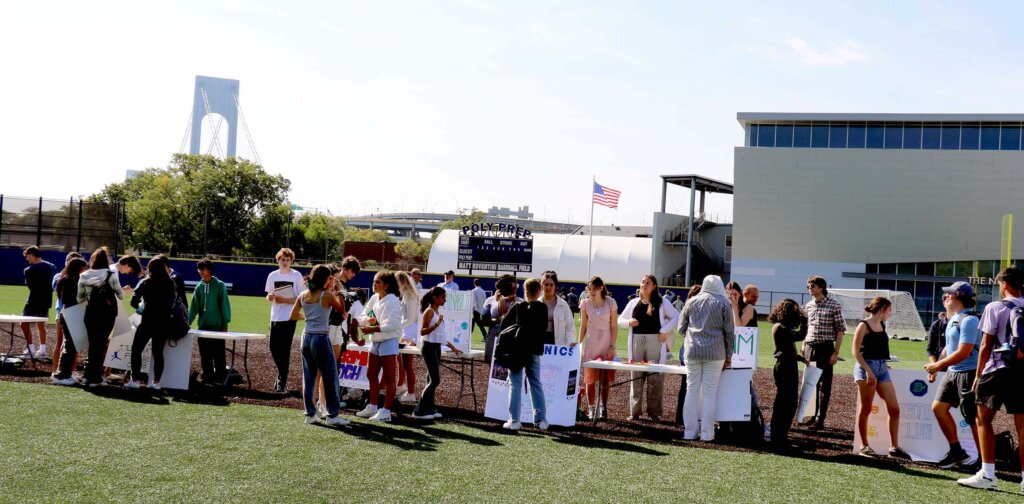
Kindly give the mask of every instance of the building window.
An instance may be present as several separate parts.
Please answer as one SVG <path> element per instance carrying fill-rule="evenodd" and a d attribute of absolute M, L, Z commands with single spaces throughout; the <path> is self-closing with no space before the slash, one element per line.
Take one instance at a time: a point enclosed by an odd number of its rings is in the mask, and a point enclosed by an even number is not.
<path fill-rule="evenodd" d="M 867 148 L 879 149 L 883 148 L 885 130 L 883 125 L 868 125 L 866 133 L 866 144 Z"/>
<path fill-rule="evenodd" d="M 829 140 L 829 127 L 825 125 L 814 125 L 812 127 L 811 148 L 827 148 Z"/>
<path fill-rule="evenodd" d="M 897 273 L 896 264 L 879 264 L 878 269 L 878 274 L 885 274 L 892 275 Z"/>
<path fill-rule="evenodd" d="M 897 267 L 897 274 L 902 275 L 915 275 L 915 263 L 900 263 Z"/>
<path fill-rule="evenodd" d="M 811 126 L 807 125 L 796 125 L 794 128 L 794 147 L 803 148 L 810 147 L 811 141 Z"/>
<path fill-rule="evenodd" d="M 867 264 L 866 267 L 866 273 L 872 274 L 873 273 L 877 273 L 878 271 L 878 264 Z"/>
<path fill-rule="evenodd" d="M 917 275 L 926 276 L 933 276 L 935 271 L 935 263 L 917 263 L 916 269 Z"/>
<path fill-rule="evenodd" d="M 973 262 L 969 261 L 956 261 L 955 264 L 955 277 L 965 277 L 974 276 L 974 266 Z"/>
<path fill-rule="evenodd" d="M 784 147 L 788 148 L 793 146 L 793 125 L 778 125 L 776 128 L 776 147 Z"/>
<path fill-rule="evenodd" d="M 754 147 L 758 146 L 758 130 L 759 124 L 751 124 L 750 127 L 748 146 Z"/>
<path fill-rule="evenodd" d="M 939 149 L 941 141 L 941 130 L 939 126 L 935 125 L 925 125 L 923 128 L 923 136 L 922 149 Z"/>
<path fill-rule="evenodd" d="M 936 264 L 936 271 L 935 276 L 944 277 L 954 277 L 954 264 L 951 262 L 940 262 Z"/>
<path fill-rule="evenodd" d="M 909 124 L 904 127 L 904 136 L 903 149 L 921 149 L 922 128 L 921 124 Z"/>
<path fill-rule="evenodd" d="M 832 125 L 830 128 L 829 147 L 832 148 L 847 148 L 847 126 Z"/>
<path fill-rule="evenodd" d="M 775 126 L 762 124 L 759 128 L 758 139 L 758 146 L 763 147 L 775 147 Z"/>
<path fill-rule="evenodd" d="M 865 126 L 861 124 L 862 125 L 850 125 L 848 128 L 848 148 L 865 148 L 866 131 Z"/>
<path fill-rule="evenodd" d="M 1000 150 L 1020 150 L 1020 139 L 1021 135 L 1019 126 L 1003 126 L 1001 129 Z"/>
<path fill-rule="evenodd" d="M 902 124 L 885 124 L 885 132 L 884 149 L 902 149 L 902 144 L 903 128 Z"/>
<path fill-rule="evenodd" d="M 942 126 L 941 149 L 948 150 L 959 150 L 960 146 L 960 126 Z"/>
<path fill-rule="evenodd" d="M 865 289 L 876 289 L 877 287 L 877 280 L 875 279 L 865 279 Z"/>
<path fill-rule="evenodd" d="M 970 126 L 963 126 L 961 130 L 961 139 L 960 148 L 963 150 L 976 150 L 979 148 L 980 128 L 975 125 Z"/>
<path fill-rule="evenodd" d="M 980 146 L 981 150 L 999 150 L 999 138 L 1000 128 L 996 126 L 985 126 L 981 128 L 981 135 Z"/>

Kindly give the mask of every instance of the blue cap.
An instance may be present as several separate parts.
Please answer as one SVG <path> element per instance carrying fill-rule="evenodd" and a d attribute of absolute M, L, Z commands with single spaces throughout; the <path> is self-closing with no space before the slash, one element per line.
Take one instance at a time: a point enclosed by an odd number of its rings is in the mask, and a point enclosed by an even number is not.
<path fill-rule="evenodd" d="M 975 292 L 971 285 L 967 282 L 959 281 L 948 287 L 942 287 L 943 292 L 951 294 L 959 292 L 960 296 L 970 298 L 975 296 Z"/>

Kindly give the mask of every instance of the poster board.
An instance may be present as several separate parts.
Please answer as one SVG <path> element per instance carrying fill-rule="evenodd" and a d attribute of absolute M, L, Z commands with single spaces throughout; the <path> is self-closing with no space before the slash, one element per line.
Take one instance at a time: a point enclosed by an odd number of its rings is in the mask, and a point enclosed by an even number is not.
<path fill-rule="evenodd" d="M 339 384 L 341 387 L 354 388 L 364 390 L 369 390 L 369 383 L 366 374 L 368 363 L 369 351 L 357 351 L 345 349 L 340 357 L 339 364 Z"/>
<path fill-rule="evenodd" d="M 62 312 L 68 331 L 77 351 L 84 352 L 88 350 L 88 337 L 84 320 L 87 303 L 83 302 L 69 308 L 65 308 Z M 132 324 L 127 313 L 127 310 L 123 302 L 117 302 L 118 311 L 111 334 L 116 335 L 122 334 L 133 330 Z"/>
<path fill-rule="evenodd" d="M 898 440 L 901 446 L 911 457 L 914 461 L 937 462 L 949 451 L 949 446 L 931 409 L 931 404 L 934 400 L 940 384 L 945 373 L 938 373 L 934 383 L 927 383 L 927 374 L 923 371 L 896 369 L 890 369 L 890 374 L 901 410 Z M 887 453 L 889 448 L 888 413 L 884 402 L 876 395 L 873 401 L 867 424 L 868 444 L 877 452 L 881 454 Z M 973 458 L 977 457 L 978 452 L 969 427 L 956 407 L 949 409 L 957 426 L 957 434 L 962 448 Z M 855 423 L 852 425 L 855 435 L 853 448 L 856 453 L 863 445 Z"/>
<path fill-rule="evenodd" d="M 108 345 L 104 361 L 104 366 L 114 369 L 129 371 L 133 347 L 133 342 L 135 334 L 134 328 L 128 331 L 113 337 Z M 152 353 L 152 344 L 148 342 L 142 352 L 142 364 L 141 369 L 150 369 Z"/>
<path fill-rule="evenodd" d="M 759 340 L 759 332 L 757 327 L 736 327 L 733 353 L 731 361 L 731 365 L 732 369 L 757 369 L 757 356 Z"/>
<path fill-rule="evenodd" d="M 446 303 L 440 309 L 440 314 L 444 316 L 447 341 L 463 352 L 469 351 L 471 347 L 472 327 L 472 320 L 474 300 L 472 291 L 446 291 Z M 443 351 L 448 350 L 446 346 L 442 346 Z"/>
<path fill-rule="evenodd" d="M 796 417 L 798 421 L 803 421 L 815 415 L 817 396 L 817 384 L 823 372 L 813 364 L 805 366 L 799 394 L 798 412 Z"/>
<path fill-rule="evenodd" d="M 758 334 L 757 328 L 737 327 L 735 331 L 736 335 L 731 363 L 731 367 L 722 371 L 717 392 L 715 417 L 717 421 L 742 422 L 751 420 L 752 410 L 751 383 L 757 364 Z M 698 416 L 702 405 L 702 400 L 698 396 Z"/>
<path fill-rule="evenodd" d="M 541 374 L 540 379 L 543 385 L 547 420 L 550 425 L 575 426 L 578 391 L 581 376 L 580 371 L 582 349 L 578 346 L 545 345 L 544 352 L 541 356 Z M 486 417 L 502 421 L 509 420 L 509 403 L 510 383 L 508 379 L 509 371 L 492 360 L 488 384 L 485 412 Z M 527 387 L 527 380 L 524 374 L 520 421 L 524 423 L 533 423 L 532 399 Z"/>

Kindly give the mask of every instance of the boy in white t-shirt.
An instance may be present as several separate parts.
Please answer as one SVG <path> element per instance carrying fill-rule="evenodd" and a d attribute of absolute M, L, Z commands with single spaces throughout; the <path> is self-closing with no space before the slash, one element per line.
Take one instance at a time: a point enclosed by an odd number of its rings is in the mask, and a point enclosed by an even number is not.
<path fill-rule="evenodd" d="M 269 273 L 266 284 L 267 300 L 271 303 L 269 349 L 278 371 L 278 378 L 275 384 L 275 394 L 288 394 L 287 383 L 292 345 L 297 322 L 291 319 L 291 309 L 303 288 L 303 274 L 290 268 L 295 256 L 294 252 L 288 248 L 282 248 L 275 256 L 279 266 L 279 270 Z"/>

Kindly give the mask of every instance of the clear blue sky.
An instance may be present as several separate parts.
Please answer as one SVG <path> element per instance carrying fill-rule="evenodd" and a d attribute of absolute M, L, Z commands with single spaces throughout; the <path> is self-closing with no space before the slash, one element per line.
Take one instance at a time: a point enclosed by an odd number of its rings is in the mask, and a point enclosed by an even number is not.
<path fill-rule="evenodd" d="M 4 113 L 0 126 L 4 158 L 2 194 L 63 198 L 97 191 L 106 183 L 123 179 L 125 170 L 165 165 L 180 146 L 190 111 L 195 74 L 240 79 L 242 107 L 264 166 L 293 180 L 291 200 L 338 214 L 529 205 L 539 218 L 585 222 L 589 211 L 590 177 L 623 192 L 620 210 L 597 209 L 597 223 L 649 224 L 660 199 L 660 174 L 697 173 L 731 182 L 733 148 L 743 142 L 737 111 L 864 112 L 1021 112 L 1022 9 L 1019 2 L 594 2 L 462 2 L 23 2 L 5 5 L 0 25 L 5 71 L 0 85 Z M 684 213 L 688 202 L 682 192 L 670 193 L 669 210 Z M 731 213 L 729 199 L 711 198 L 708 211 Z M 240 134 L 239 156 L 252 157 Z"/>

